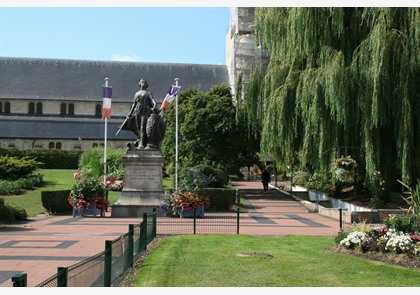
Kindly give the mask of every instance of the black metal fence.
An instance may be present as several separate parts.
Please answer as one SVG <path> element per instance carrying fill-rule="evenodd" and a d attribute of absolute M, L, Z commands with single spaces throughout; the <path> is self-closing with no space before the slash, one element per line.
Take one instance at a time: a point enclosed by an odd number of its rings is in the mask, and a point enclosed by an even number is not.
<path fill-rule="evenodd" d="M 239 234 L 240 209 L 233 211 L 216 211 L 206 210 L 205 216 L 197 216 L 195 211 L 191 218 L 169 217 L 157 216 L 156 209 L 150 214 L 144 213 L 143 220 L 140 224 L 129 224 L 128 232 L 118 238 L 113 240 L 105 241 L 105 249 L 104 251 L 71 266 L 67 267 L 58 267 L 56 274 L 36 286 L 37 287 L 108 287 L 118 285 L 118 282 L 124 277 L 124 273 L 133 266 L 134 261 L 147 250 L 147 246 L 158 235 L 199 234 Z M 27 275 L 25 273 L 16 275 L 12 277 L 13 287 L 27 287 Z"/>
<path fill-rule="evenodd" d="M 118 238 L 111 241 L 105 241 L 105 250 L 98 254 L 71 266 L 67 267 L 58 267 L 57 274 L 40 283 L 35 287 L 107 287 L 114 286 L 127 270 L 132 267 L 135 260 L 147 250 L 147 246 L 156 236 L 156 210 L 154 210 L 151 214 L 144 213 L 143 220 L 140 224 L 130 224 L 128 232 Z M 12 277 L 13 287 L 26 287 L 27 278 L 26 274 L 20 274 Z"/>
<path fill-rule="evenodd" d="M 240 216 L 240 209 L 228 211 L 215 211 L 206 209 L 203 216 L 198 216 L 194 215 L 188 218 L 172 217 L 157 217 L 157 235 L 197 234 L 239 234 Z"/>

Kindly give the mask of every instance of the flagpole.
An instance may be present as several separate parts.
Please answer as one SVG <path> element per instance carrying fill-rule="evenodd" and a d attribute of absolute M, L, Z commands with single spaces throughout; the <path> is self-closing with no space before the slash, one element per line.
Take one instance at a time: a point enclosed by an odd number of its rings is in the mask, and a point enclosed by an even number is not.
<path fill-rule="evenodd" d="M 104 141 L 104 175 L 103 182 L 105 189 L 105 193 L 106 199 L 108 198 L 106 188 L 107 168 L 106 170 L 107 162 L 107 116 L 105 116 L 105 122 Z M 105 78 L 105 87 L 108 87 L 108 82 L 109 78 Z"/>
<path fill-rule="evenodd" d="M 175 144 L 175 192 L 179 191 L 178 190 L 178 98 L 177 100 L 178 95 L 176 95 L 175 98 L 176 105 L 175 103 L 176 110 L 176 125 Z M 179 78 L 175 78 L 175 85 L 178 86 L 179 80 Z"/>

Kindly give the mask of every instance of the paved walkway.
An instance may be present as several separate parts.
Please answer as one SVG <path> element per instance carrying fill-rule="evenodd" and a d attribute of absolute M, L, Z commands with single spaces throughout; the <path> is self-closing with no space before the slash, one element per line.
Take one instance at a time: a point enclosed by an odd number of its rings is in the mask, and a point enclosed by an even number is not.
<path fill-rule="evenodd" d="M 35 286 L 57 273 L 57 267 L 66 267 L 104 251 L 106 240 L 113 240 L 128 232 L 128 224 L 140 224 L 141 218 L 110 218 L 110 212 L 106 212 L 104 218 L 96 217 L 49 216 L 32 218 L 28 221 L 16 224 L 6 225 L 0 225 L 0 287 L 12 287 L 11 277 L 20 273 L 28 273 L 28 286 Z M 336 234 L 339 229 L 339 221 L 328 217 L 313 213 L 308 213 L 305 207 L 293 198 L 276 189 L 271 189 L 267 194 L 263 192 L 262 182 L 256 181 L 252 182 L 236 182 L 232 183 L 239 189 L 241 195 L 247 198 L 251 207 L 248 213 L 240 213 L 240 234 L 261 235 L 296 235 L 329 236 Z"/>

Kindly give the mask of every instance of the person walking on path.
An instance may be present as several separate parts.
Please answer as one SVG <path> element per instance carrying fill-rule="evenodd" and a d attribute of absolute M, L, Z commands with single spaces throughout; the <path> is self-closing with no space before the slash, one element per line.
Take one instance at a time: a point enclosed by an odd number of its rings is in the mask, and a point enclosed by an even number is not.
<path fill-rule="evenodd" d="M 261 175 L 261 178 L 263 185 L 264 192 L 267 193 L 268 191 L 268 185 L 271 179 L 270 176 L 269 172 L 265 169 L 264 169 Z"/>

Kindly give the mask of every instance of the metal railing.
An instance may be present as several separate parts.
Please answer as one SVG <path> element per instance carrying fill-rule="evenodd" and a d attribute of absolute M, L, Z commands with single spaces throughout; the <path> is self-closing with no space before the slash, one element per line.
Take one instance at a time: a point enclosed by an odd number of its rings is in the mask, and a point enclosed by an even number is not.
<path fill-rule="evenodd" d="M 239 234 L 240 220 L 240 209 L 227 211 L 213 210 L 206 209 L 203 217 L 201 216 L 197 217 L 196 214 L 188 218 L 172 217 L 163 217 L 161 216 L 157 217 L 157 235 L 198 234 Z"/>
<path fill-rule="evenodd" d="M 140 224 L 130 224 L 127 233 L 114 240 L 109 240 L 105 241 L 105 250 L 98 254 L 68 267 L 58 267 L 57 274 L 40 283 L 35 287 L 110 287 L 116 284 L 126 271 L 132 267 L 135 260 L 146 251 L 148 245 L 156 236 L 156 212 L 155 208 L 151 214 L 144 213 L 143 220 Z M 24 273 L 12 277 L 13 287 L 27 287 L 27 275 Z"/>
<path fill-rule="evenodd" d="M 150 214 L 144 213 L 143 220 L 140 224 L 129 224 L 128 232 L 113 240 L 109 240 L 105 241 L 105 250 L 95 255 L 68 267 L 57 267 L 57 273 L 39 284 L 35 287 L 109 287 L 117 285 L 119 281 L 123 278 L 126 271 L 133 267 L 135 260 L 147 250 L 147 245 L 154 240 L 157 235 L 194 234 L 217 234 L 221 233 L 232 234 L 239 234 L 240 211 L 216 211 L 206 210 L 205 216 L 197 217 L 195 213 L 191 218 L 157 217 L 156 209 Z M 13 287 L 27 287 L 26 273 L 12 276 Z"/>

